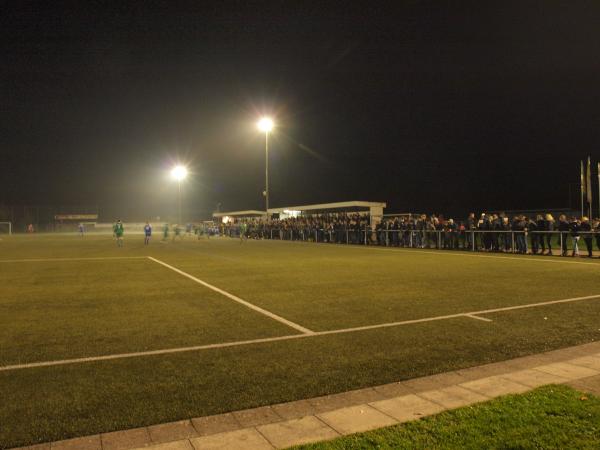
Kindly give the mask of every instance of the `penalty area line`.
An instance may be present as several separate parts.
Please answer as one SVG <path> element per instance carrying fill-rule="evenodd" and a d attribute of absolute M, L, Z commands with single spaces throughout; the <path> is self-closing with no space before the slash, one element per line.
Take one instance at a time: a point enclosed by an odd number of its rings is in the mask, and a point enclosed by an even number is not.
<path fill-rule="evenodd" d="M 193 281 L 218 293 L 257 312 L 286 325 L 304 334 L 309 335 L 315 334 L 313 331 L 300 325 L 262 308 L 244 300 L 230 293 L 210 284 L 158 259 L 148 256 L 147 258 Z"/>
<path fill-rule="evenodd" d="M 565 303 L 575 302 L 600 298 L 600 294 L 588 296 L 565 299 L 507 307 L 437 316 L 403 321 L 324 331 L 249 340 L 175 348 L 89 357 L 85 357 L 61 360 L 47 361 L 0 366 L 0 372 L 43 367 L 112 360 L 137 357 L 172 354 L 186 352 L 233 347 L 298 339 L 339 334 L 343 334 L 422 323 L 458 318 L 468 318 L 491 322 L 489 318 L 477 317 L 478 315 L 551 305 Z"/>

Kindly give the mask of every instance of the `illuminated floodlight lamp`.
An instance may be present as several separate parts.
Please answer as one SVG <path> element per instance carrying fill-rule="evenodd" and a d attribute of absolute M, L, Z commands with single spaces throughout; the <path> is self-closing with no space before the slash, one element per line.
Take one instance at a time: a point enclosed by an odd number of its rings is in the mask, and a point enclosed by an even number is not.
<path fill-rule="evenodd" d="M 188 174 L 188 172 L 187 168 L 181 165 L 176 165 L 171 171 L 171 175 L 172 179 L 173 179 L 180 182 L 186 178 Z"/>
<path fill-rule="evenodd" d="M 273 120 L 267 117 L 262 117 L 257 124 L 258 129 L 263 132 L 267 133 L 271 131 L 274 127 L 274 123 Z"/>

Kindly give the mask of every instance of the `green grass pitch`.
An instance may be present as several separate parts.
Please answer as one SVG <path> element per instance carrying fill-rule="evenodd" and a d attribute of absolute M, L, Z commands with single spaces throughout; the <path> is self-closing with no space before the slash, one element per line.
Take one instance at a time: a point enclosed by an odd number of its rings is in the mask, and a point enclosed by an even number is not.
<path fill-rule="evenodd" d="M 563 385 L 549 385 L 524 394 L 504 396 L 484 403 L 448 411 L 416 421 L 340 438 L 327 442 L 295 447 L 294 450 L 361 450 L 371 448 L 394 450 L 433 449 L 566 449 L 590 450 L 600 448 L 600 431 L 597 426 L 600 421 L 600 398 L 582 393 Z"/>
<path fill-rule="evenodd" d="M 391 249 L 269 241 L 247 241 L 223 238 L 160 243 L 157 238 L 146 248 L 142 236 L 126 236 L 125 248 L 118 248 L 110 236 L 18 235 L 0 239 L 0 425 L 0 448 L 128 428 L 322 395 L 447 371 L 600 339 L 600 298 L 480 314 L 486 321 L 460 315 L 464 313 L 596 295 L 600 295 L 600 260 Z M 189 278 L 194 277 L 250 304 L 254 309 Z M 314 333 L 307 334 L 267 315 L 267 311 Z M 129 356 L 56 365 L 57 360 Z M 188 277 L 146 257 L 150 256 L 185 273 Z M 425 321 L 382 327 L 378 325 L 419 320 Z M 145 354 L 160 349 L 168 353 Z M 259 339 L 257 343 L 235 344 Z"/>

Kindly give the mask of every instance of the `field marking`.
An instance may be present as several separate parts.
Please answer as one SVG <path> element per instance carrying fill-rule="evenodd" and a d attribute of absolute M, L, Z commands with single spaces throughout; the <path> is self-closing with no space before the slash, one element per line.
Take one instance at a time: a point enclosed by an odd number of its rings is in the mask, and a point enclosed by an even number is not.
<path fill-rule="evenodd" d="M 600 294 L 595 295 L 585 296 L 565 299 L 555 300 L 543 302 L 528 304 L 518 305 L 507 307 L 503 307 L 484 310 L 477 311 L 466 314 L 476 315 L 487 314 L 499 312 L 529 308 L 550 305 L 565 303 L 575 302 L 585 300 L 600 298 Z"/>
<path fill-rule="evenodd" d="M 492 320 L 484 317 L 480 317 L 476 315 L 472 314 L 465 314 L 465 316 L 470 318 L 487 322 L 492 322 Z"/>
<path fill-rule="evenodd" d="M 42 367 L 76 364 L 81 363 L 140 357 L 206 350 L 282 341 L 337 334 L 341 334 L 385 328 L 457 318 L 467 318 L 488 321 L 492 320 L 474 316 L 484 314 L 544 306 L 556 304 L 567 303 L 600 298 L 600 294 L 588 296 L 579 297 L 499 308 L 461 313 L 395 322 L 349 328 L 299 334 L 240 341 L 165 349 L 89 357 L 37 362 L 0 366 L 0 372 Z"/>
<path fill-rule="evenodd" d="M 4 366 L 0 366 L 0 372 L 31 368 L 76 364 L 79 363 L 103 361 L 156 355 L 160 355 L 221 348 L 271 342 L 301 338 L 309 336 L 305 334 L 295 334 L 269 338 L 262 338 L 251 340 L 239 341 L 235 341 L 223 343 L 202 345 L 156 350 L 136 352 L 90 357 L 84 357 L 60 360 L 19 364 Z"/>
<path fill-rule="evenodd" d="M 403 321 L 364 326 L 342 329 L 319 332 L 314 333 L 317 335 L 322 335 L 344 333 L 369 330 L 373 329 L 400 326 L 410 324 L 420 323 L 462 317 L 474 318 L 480 315 L 514 310 L 544 306 L 556 304 L 567 303 L 600 298 L 600 294 L 595 295 L 542 302 L 490 309 L 485 310 L 473 311 L 433 317 Z M 480 316 L 478 319 L 482 319 Z"/>
<path fill-rule="evenodd" d="M 111 260 L 134 259 L 146 259 L 146 256 L 108 256 L 104 257 L 85 257 L 63 258 L 42 258 L 20 259 L 0 260 L 0 263 L 8 263 L 31 262 L 54 262 L 77 261 L 88 261 Z"/>
<path fill-rule="evenodd" d="M 232 294 L 191 275 L 158 259 L 148 256 L 147 258 L 175 272 L 224 296 L 251 309 L 299 331 L 306 335 L 311 335 L 315 333 L 311 330 L 293 322 L 262 308 L 246 301 Z"/>

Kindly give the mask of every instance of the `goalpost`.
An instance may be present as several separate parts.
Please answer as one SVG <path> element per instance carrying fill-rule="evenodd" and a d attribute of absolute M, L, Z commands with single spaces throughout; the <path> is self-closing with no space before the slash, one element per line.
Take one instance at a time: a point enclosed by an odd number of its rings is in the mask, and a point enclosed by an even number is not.
<path fill-rule="evenodd" d="M 12 233 L 12 223 L 10 222 L 0 222 L 0 235 L 5 234 L 11 235 Z"/>

